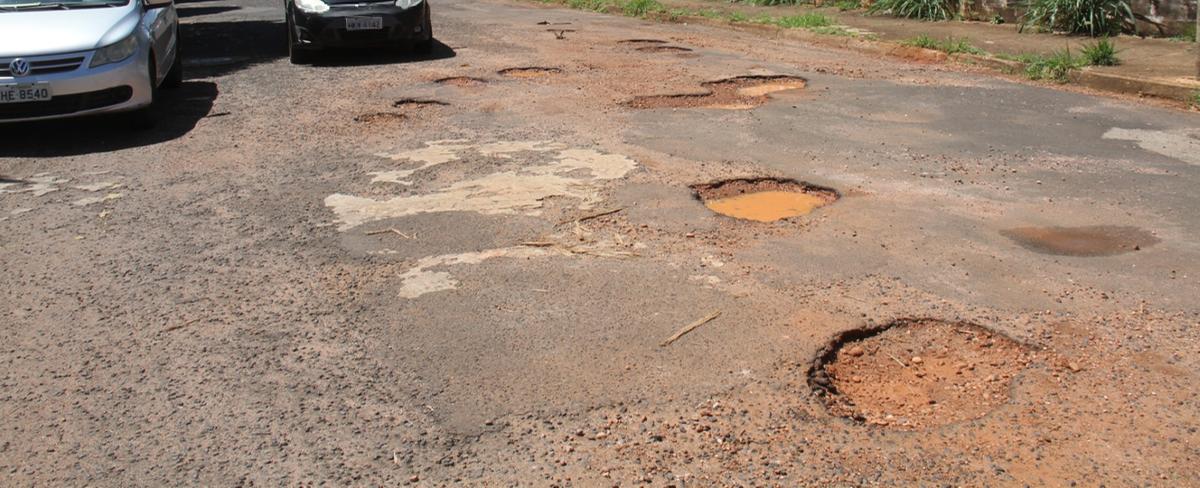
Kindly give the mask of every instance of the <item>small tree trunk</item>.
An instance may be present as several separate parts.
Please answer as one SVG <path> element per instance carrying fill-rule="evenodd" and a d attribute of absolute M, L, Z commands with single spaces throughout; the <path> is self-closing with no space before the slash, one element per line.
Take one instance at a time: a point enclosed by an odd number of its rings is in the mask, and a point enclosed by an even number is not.
<path fill-rule="evenodd" d="M 1197 0 L 1196 13 L 1196 29 L 1194 32 L 1196 52 L 1197 56 L 1196 67 L 1197 73 L 1196 77 L 1200 81 L 1200 0 Z"/>

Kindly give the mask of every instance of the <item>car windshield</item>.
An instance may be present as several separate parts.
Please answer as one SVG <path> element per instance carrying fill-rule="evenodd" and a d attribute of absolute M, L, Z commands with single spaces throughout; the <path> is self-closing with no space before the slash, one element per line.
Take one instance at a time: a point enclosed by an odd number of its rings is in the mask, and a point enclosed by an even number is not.
<path fill-rule="evenodd" d="M 128 4 L 129 0 L 47 0 L 43 1 L 39 0 L 0 0 L 0 12 L 19 10 L 28 10 L 89 8 L 115 6 L 122 6 Z"/>

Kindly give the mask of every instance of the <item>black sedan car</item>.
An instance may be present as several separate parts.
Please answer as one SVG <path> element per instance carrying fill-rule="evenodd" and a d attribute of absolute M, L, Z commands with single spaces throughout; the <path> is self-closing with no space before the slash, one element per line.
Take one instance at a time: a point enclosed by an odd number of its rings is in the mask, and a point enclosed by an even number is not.
<path fill-rule="evenodd" d="M 428 0 L 285 0 L 290 60 L 295 64 L 305 63 L 316 50 L 335 47 L 382 47 L 409 46 L 425 54 L 432 49 L 432 30 Z"/>

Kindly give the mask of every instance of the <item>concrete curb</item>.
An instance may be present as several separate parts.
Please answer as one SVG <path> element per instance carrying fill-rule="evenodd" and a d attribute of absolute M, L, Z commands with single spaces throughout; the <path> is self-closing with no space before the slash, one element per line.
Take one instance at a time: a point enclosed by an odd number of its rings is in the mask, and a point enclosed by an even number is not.
<path fill-rule="evenodd" d="M 697 24 L 802 41 L 818 45 L 846 49 L 867 54 L 891 56 L 918 62 L 935 63 L 955 62 L 980 66 L 1006 73 L 1022 73 L 1025 69 L 1024 63 L 987 56 L 964 54 L 948 55 L 944 52 L 904 45 L 894 42 L 814 33 L 803 29 L 787 29 L 772 25 L 730 22 L 725 20 L 691 16 L 673 16 L 666 14 L 649 14 L 645 19 L 663 22 Z M 1076 85 L 1097 90 L 1137 96 L 1151 96 L 1194 104 L 1200 91 L 1200 81 L 1195 85 L 1132 77 L 1098 72 L 1086 68 L 1070 72 L 1070 81 Z M 606 13 L 623 14 L 619 8 L 609 8 Z"/>

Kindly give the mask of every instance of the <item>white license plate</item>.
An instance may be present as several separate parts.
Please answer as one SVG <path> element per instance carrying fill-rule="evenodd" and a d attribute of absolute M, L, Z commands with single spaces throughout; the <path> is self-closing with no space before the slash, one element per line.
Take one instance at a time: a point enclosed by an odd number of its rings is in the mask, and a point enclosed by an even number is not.
<path fill-rule="evenodd" d="M 34 102 L 51 100 L 52 96 L 49 84 L 45 83 L 38 83 L 34 84 L 8 84 L 0 85 L 0 104 L 17 103 Z"/>
<path fill-rule="evenodd" d="M 346 25 L 346 30 L 350 31 L 373 30 L 379 30 L 383 28 L 383 21 L 382 17 L 348 17 L 345 19 Z"/>

